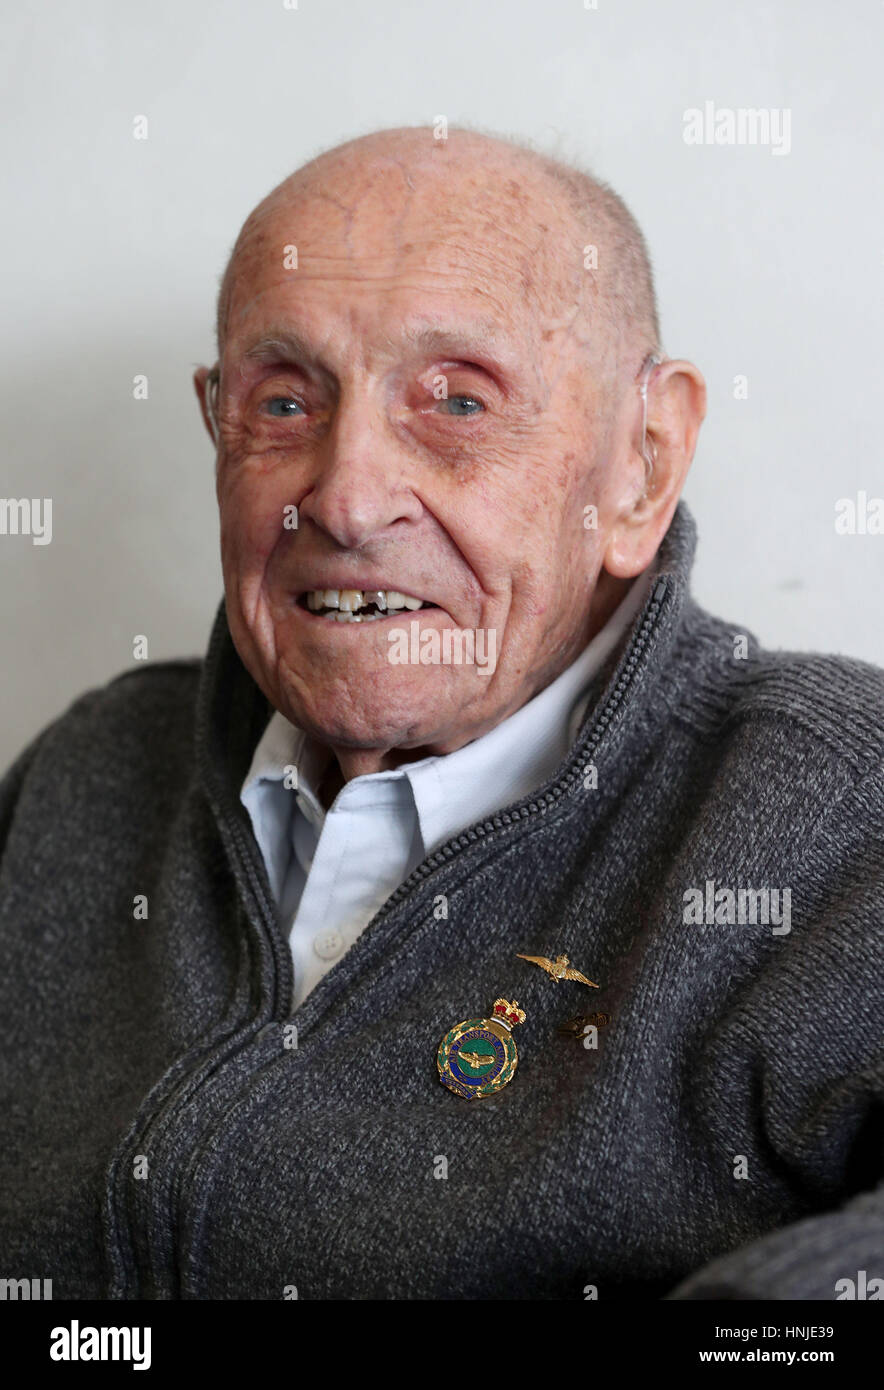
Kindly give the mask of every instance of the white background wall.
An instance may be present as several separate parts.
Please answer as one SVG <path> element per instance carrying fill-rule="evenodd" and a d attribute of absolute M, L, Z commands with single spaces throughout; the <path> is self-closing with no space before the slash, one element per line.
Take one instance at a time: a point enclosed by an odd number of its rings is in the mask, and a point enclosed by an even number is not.
<path fill-rule="evenodd" d="M 881 62 L 884 10 L 878 0 L 717 3 L 713 0 L 597 0 L 597 11 L 577 0 L 302 0 L 291 10 L 280 0 L 83 0 L 75 5 L 5 3 L 3 13 L 7 67 L 2 85 L 4 210 L 0 225 L 0 273 L 3 281 L 1 497 L 53 497 L 53 543 L 0 536 L 0 766 L 80 692 L 132 666 L 132 635 L 148 634 L 151 659 L 202 653 L 221 593 L 211 456 L 190 384 L 194 364 L 212 360 L 213 301 L 224 260 L 246 212 L 276 181 L 321 148 L 381 126 L 431 123 L 438 114 L 537 139 L 551 154 L 585 159 L 626 198 L 647 233 L 655 261 L 666 350 L 696 360 L 708 379 L 709 409 L 687 494 L 701 529 L 696 588 L 701 602 L 775 646 L 839 651 L 884 664 L 884 536 L 836 536 L 833 509 L 841 496 L 884 496 L 881 439 L 881 299 L 884 258 Z M 709 99 L 719 107 L 791 108 L 791 153 L 780 158 L 764 147 L 690 147 L 683 142 L 683 112 Z M 148 374 L 149 400 L 132 400 L 134 374 Z M 748 376 L 748 400 L 733 399 L 733 377 Z M 149 118 L 148 140 L 133 139 L 133 118 Z"/>

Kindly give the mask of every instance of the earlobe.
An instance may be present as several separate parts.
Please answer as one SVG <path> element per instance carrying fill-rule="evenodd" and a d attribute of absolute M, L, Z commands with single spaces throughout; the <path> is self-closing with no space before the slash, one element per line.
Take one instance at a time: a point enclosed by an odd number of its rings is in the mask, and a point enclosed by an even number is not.
<path fill-rule="evenodd" d="M 608 542 L 603 562 L 603 570 L 616 579 L 633 579 L 645 569 L 656 549 L 650 527 L 638 527 L 627 529 L 618 527 Z"/>
<path fill-rule="evenodd" d="M 660 480 L 653 467 L 655 459 L 653 448 L 648 441 L 644 458 L 636 450 L 631 458 L 635 466 L 630 468 L 628 494 L 622 497 L 620 513 L 610 533 L 604 556 L 603 567 L 613 578 L 627 580 L 633 578 L 644 569 L 657 546 L 652 536 L 656 529 L 655 523 L 659 510 L 659 501 L 655 493 Z M 649 467 L 648 454 L 651 460 Z"/>

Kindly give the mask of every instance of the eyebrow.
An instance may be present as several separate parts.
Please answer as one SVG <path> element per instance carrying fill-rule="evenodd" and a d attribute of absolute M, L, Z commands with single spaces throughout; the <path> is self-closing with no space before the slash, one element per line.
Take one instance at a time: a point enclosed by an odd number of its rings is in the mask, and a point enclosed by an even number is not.
<path fill-rule="evenodd" d="M 259 360 L 269 359 L 275 356 L 313 361 L 317 360 L 315 351 L 307 339 L 294 329 L 289 328 L 273 328 L 250 344 L 243 351 L 243 357 Z"/>
<path fill-rule="evenodd" d="M 397 338 L 385 333 L 382 339 L 384 346 L 395 350 L 403 344 L 422 352 L 444 353 L 449 358 L 475 362 L 481 367 L 512 381 L 525 366 L 533 367 L 529 354 L 521 359 L 510 335 L 504 334 L 490 319 L 458 328 L 444 328 L 418 323 L 403 325 Z M 276 358 L 309 362 L 321 367 L 316 350 L 307 337 L 292 325 L 271 328 L 243 349 L 243 356 L 251 360 L 264 361 Z"/>
<path fill-rule="evenodd" d="M 497 327 L 490 320 L 458 328 L 445 329 L 423 325 L 403 325 L 402 339 L 411 346 L 421 350 L 445 351 L 453 357 L 484 357 L 497 360 L 502 367 L 515 368 L 517 364 L 510 337 L 502 335 Z"/>

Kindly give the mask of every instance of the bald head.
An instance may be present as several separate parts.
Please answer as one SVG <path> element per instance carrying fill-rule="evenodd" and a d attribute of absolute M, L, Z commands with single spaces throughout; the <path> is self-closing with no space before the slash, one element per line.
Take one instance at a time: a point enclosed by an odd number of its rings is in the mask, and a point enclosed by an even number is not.
<path fill-rule="evenodd" d="M 385 177 L 417 196 L 435 191 L 443 184 L 448 205 L 435 230 L 444 237 L 446 226 L 471 216 L 474 237 L 493 236 L 501 226 L 517 227 L 526 255 L 519 268 L 526 293 L 535 293 L 546 309 L 551 296 L 561 301 L 561 314 L 573 316 L 573 327 L 616 377 L 621 363 L 633 364 L 660 347 L 660 333 L 650 258 L 642 232 L 623 200 L 609 187 L 584 170 L 541 153 L 516 140 L 453 126 L 445 140 L 437 140 L 429 127 L 405 127 L 375 132 L 325 151 L 280 182 L 250 214 L 239 235 L 221 281 L 217 310 L 218 355 L 221 359 L 236 287 L 246 279 L 262 249 L 262 232 L 274 214 L 291 213 L 292 243 L 297 243 L 297 209 L 304 198 L 323 198 L 346 219 L 353 216 L 353 200 L 367 178 Z"/>

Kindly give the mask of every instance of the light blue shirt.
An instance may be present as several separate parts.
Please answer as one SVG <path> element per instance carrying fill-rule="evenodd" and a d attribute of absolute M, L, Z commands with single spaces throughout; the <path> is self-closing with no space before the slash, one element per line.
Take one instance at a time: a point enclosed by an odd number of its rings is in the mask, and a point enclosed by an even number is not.
<path fill-rule="evenodd" d="M 393 770 L 357 776 L 343 786 L 327 811 L 316 795 L 331 752 L 276 711 L 259 742 L 241 790 L 265 864 L 283 932 L 288 935 L 294 964 L 296 1008 L 352 945 L 386 900 L 424 858 L 463 829 L 522 799 L 548 781 L 573 744 L 585 714 L 590 681 L 622 640 L 643 604 L 649 585 L 649 569 L 634 582 L 611 617 L 578 657 L 555 681 L 489 732 L 452 753 L 430 756 Z"/>

